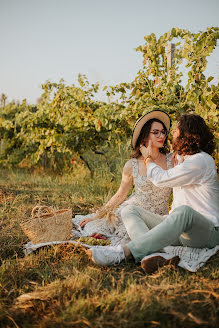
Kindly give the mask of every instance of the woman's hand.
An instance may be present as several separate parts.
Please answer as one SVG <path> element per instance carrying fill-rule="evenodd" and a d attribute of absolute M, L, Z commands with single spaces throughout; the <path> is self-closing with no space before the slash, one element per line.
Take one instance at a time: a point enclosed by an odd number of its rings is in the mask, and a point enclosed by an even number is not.
<path fill-rule="evenodd" d="M 151 140 L 149 140 L 148 147 L 146 147 L 142 145 L 140 145 L 140 151 L 144 158 L 151 157 L 152 153 L 152 144 Z"/>
<path fill-rule="evenodd" d="M 81 228 L 83 228 L 88 222 L 93 221 L 93 218 L 86 218 L 88 219 L 83 219 L 80 223 Z"/>

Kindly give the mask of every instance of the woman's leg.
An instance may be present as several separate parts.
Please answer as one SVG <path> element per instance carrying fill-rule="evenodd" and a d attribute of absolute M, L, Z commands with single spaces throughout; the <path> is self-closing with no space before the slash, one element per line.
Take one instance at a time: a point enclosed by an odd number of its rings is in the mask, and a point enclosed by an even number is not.
<path fill-rule="evenodd" d="M 195 247 L 201 248 L 206 247 L 212 248 L 219 243 L 219 232 L 215 228 L 213 223 L 191 208 L 187 206 L 180 206 L 170 215 L 166 217 L 164 221 L 157 225 L 149 231 L 141 235 L 140 237 L 132 239 L 127 245 L 136 261 L 141 260 L 145 256 L 158 251 L 166 246 L 173 245 L 176 241 L 179 238 L 184 246 Z"/>
<path fill-rule="evenodd" d="M 162 221 L 166 218 L 162 216 L 148 211 L 138 206 L 132 205 L 126 205 L 121 211 L 121 217 L 122 219 L 128 234 L 131 240 L 134 239 L 138 238 L 143 235 L 151 229 L 162 222 Z"/>

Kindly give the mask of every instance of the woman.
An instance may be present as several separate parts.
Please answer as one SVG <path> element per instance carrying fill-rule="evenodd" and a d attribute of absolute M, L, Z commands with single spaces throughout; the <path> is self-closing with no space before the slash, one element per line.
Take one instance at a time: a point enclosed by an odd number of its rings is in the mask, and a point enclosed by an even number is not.
<path fill-rule="evenodd" d="M 131 157 L 132 157 L 124 166 L 122 176 L 122 180 L 119 188 L 115 195 L 110 199 L 108 203 L 104 206 L 92 217 L 85 217 L 80 222 L 80 227 L 84 229 L 85 234 L 88 235 L 94 232 L 100 232 L 107 235 L 112 234 L 112 213 L 116 213 L 115 227 L 114 234 L 127 240 L 128 236 L 120 215 L 122 208 L 127 205 L 133 204 L 157 214 L 164 215 L 168 213 L 168 200 L 171 192 L 171 188 L 161 188 L 157 187 L 146 178 L 146 170 L 140 150 L 141 144 L 147 147 L 149 142 L 151 143 L 152 156 L 155 162 L 165 170 L 171 168 L 171 156 L 165 154 L 165 147 L 167 142 L 167 138 L 171 123 L 169 116 L 163 111 L 157 109 L 146 114 L 138 119 L 135 125 L 132 138 L 132 145 L 133 151 Z M 135 193 L 126 200 L 129 191 L 134 183 Z M 96 220 L 99 218 L 103 218 L 104 216 L 108 216 L 108 220 Z"/>

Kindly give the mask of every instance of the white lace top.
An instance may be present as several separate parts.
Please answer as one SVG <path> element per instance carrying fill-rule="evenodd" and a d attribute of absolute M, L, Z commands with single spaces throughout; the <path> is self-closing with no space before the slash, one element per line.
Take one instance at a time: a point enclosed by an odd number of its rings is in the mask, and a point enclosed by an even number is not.
<path fill-rule="evenodd" d="M 140 176 L 138 169 L 138 163 L 136 158 L 133 158 L 132 160 L 133 176 L 135 189 L 135 193 L 129 198 L 133 198 L 132 203 L 152 212 L 157 214 L 162 215 L 168 214 L 168 200 L 170 195 L 171 189 L 169 188 L 161 188 L 157 187 L 145 176 Z M 171 168 L 171 157 L 167 154 L 167 169 Z"/>
<path fill-rule="evenodd" d="M 168 214 L 168 200 L 171 192 L 171 188 L 163 188 L 157 187 L 145 176 L 140 176 L 138 168 L 138 163 L 136 158 L 132 158 L 132 171 L 134 183 L 135 191 L 126 201 L 124 201 L 116 211 L 117 217 L 118 218 L 117 222 L 116 227 L 110 226 L 106 221 L 106 219 L 98 219 L 90 222 L 86 224 L 83 230 L 81 229 L 79 224 L 82 219 L 92 216 L 96 214 L 90 214 L 85 216 L 77 215 L 73 218 L 73 222 L 77 227 L 80 232 L 80 235 L 86 236 L 90 235 L 95 232 L 98 232 L 104 234 L 110 238 L 112 243 L 117 244 L 116 239 L 118 239 L 120 243 L 122 238 L 126 243 L 129 239 L 126 230 L 120 216 L 121 210 L 123 207 L 129 204 L 133 204 L 141 207 L 154 213 L 162 215 Z M 167 163 L 167 169 L 171 168 L 171 158 L 170 154 L 166 155 Z M 73 231 L 73 236 L 78 236 L 78 231 Z"/>

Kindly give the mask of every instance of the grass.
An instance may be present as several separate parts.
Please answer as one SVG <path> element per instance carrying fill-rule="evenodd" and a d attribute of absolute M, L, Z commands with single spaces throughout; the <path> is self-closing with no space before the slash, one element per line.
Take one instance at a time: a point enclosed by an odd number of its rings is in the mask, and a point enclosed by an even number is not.
<path fill-rule="evenodd" d="M 60 176 L 46 174 L 42 172 L 32 173 L 25 171 L 0 171 L 0 226 L 1 230 L 0 239 L 0 258 L 1 262 L 0 277 L 0 327 L 93 327 L 119 327 L 123 328 L 134 327 L 216 327 L 218 316 L 218 310 L 219 254 L 212 257 L 205 266 L 195 273 L 191 273 L 180 268 L 175 269 L 171 266 L 162 268 L 152 275 L 145 274 L 139 265 L 131 261 L 110 267 L 99 267 L 89 261 L 84 249 L 70 245 L 61 245 L 42 248 L 24 258 L 23 246 L 28 240 L 20 228 L 19 224 L 24 216 L 28 216 L 36 203 L 56 206 L 61 208 L 68 207 L 72 208 L 74 214 L 86 214 L 98 207 L 114 193 L 119 183 L 119 174 L 113 182 L 112 177 L 103 170 L 99 170 L 94 179 L 89 179 L 89 173 L 84 169 L 78 166 L 77 171 Z"/>

